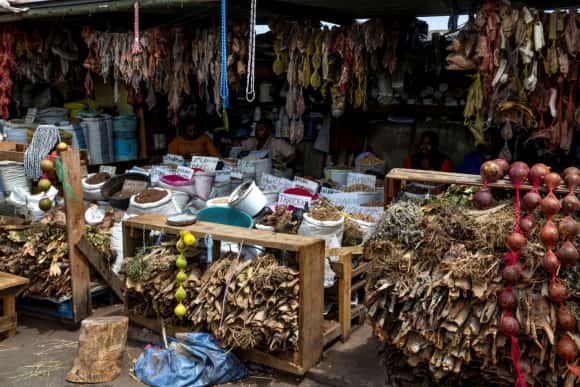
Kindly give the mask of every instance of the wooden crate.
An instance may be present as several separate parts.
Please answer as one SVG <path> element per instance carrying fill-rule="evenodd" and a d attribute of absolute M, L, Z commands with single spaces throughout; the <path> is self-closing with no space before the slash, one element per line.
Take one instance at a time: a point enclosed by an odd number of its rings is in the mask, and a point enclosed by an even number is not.
<path fill-rule="evenodd" d="M 385 205 L 388 205 L 401 191 L 405 183 L 409 181 L 417 182 L 430 183 L 441 185 L 447 185 L 454 184 L 468 186 L 482 186 L 483 182 L 480 176 L 476 175 L 446 172 L 417 170 L 413 169 L 394 168 L 386 175 L 385 182 Z M 514 187 L 510 180 L 506 178 L 487 185 L 491 188 L 497 188 L 513 190 Z M 554 191 L 560 193 L 567 193 L 568 189 L 563 183 Z M 532 189 L 532 185 L 523 184 L 521 189 L 527 191 Z M 540 187 L 540 191 L 545 191 L 545 187 Z M 580 194 L 580 189 L 577 189 L 575 193 Z"/>
<path fill-rule="evenodd" d="M 7 337 L 12 336 L 16 334 L 17 320 L 15 305 L 15 298 L 25 289 L 29 282 L 27 278 L 22 277 L 2 272 L 0 272 L 0 297 L 2 300 L 2 315 L 0 318 L 0 335 Z"/>
<path fill-rule="evenodd" d="M 201 222 L 185 227 L 167 226 L 164 215 L 150 214 L 128 219 L 123 222 L 124 252 L 125 257 L 133 256 L 142 238 L 142 231 L 159 230 L 166 234 L 178 235 L 181 230 L 190 230 L 198 239 L 210 234 L 214 240 L 213 249 L 214 260 L 219 259 L 222 241 L 254 245 L 298 253 L 300 291 L 299 298 L 299 338 L 298 351 L 291 354 L 272 354 L 255 350 L 240 352 L 240 357 L 244 360 L 266 365 L 275 369 L 299 375 L 303 375 L 320 360 L 323 348 L 324 256 L 325 252 L 324 241 L 308 237 L 270 232 L 222 225 L 213 223 Z M 159 332 L 159 323 L 154 320 L 128 314 L 134 322 Z M 169 327 L 168 332 L 175 332 Z"/>

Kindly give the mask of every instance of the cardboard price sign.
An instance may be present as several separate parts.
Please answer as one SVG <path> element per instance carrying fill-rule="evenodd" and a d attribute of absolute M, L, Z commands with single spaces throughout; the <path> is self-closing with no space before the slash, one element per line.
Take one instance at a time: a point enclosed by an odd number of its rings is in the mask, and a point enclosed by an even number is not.
<path fill-rule="evenodd" d="M 342 192 L 342 191 L 326 187 L 321 187 L 321 195 L 322 197 L 326 197 L 327 195 L 338 194 Z"/>
<path fill-rule="evenodd" d="M 274 176 L 270 174 L 263 173 L 261 178 L 260 187 L 265 191 L 270 191 L 281 192 L 285 190 L 293 187 L 293 182 L 287 179 L 280 177 Z"/>
<path fill-rule="evenodd" d="M 116 168 L 115 166 L 111 166 L 103 165 L 99 167 L 99 173 L 106 173 L 110 176 L 115 176 L 116 174 Z"/>
<path fill-rule="evenodd" d="M 285 205 L 305 209 L 306 205 L 310 206 L 312 201 L 309 197 L 304 196 L 280 193 L 278 199 L 278 203 Z"/>
<path fill-rule="evenodd" d="M 214 172 L 216 169 L 219 159 L 215 157 L 207 157 L 195 156 L 191 158 L 190 167 L 193 168 L 198 168 L 202 169 L 207 172 Z"/>
<path fill-rule="evenodd" d="M 179 155 L 168 154 L 163 157 L 163 163 L 165 164 L 184 165 L 185 162 L 183 156 Z"/>
<path fill-rule="evenodd" d="M 316 182 L 306 179 L 299 177 L 295 177 L 294 180 L 294 186 L 298 188 L 302 188 L 314 194 L 318 192 L 319 184 Z"/>
<path fill-rule="evenodd" d="M 347 185 L 349 185 L 362 184 L 370 187 L 374 189 L 376 185 L 376 176 L 363 174 L 359 173 L 348 173 L 347 176 Z"/>
<path fill-rule="evenodd" d="M 344 193 L 330 194 L 325 196 L 331 203 L 337 206 L 357 206 L 361 204 L 360 202 L 361 200 L 359 194 L 355 192 L 353 193 Z"/>
<path fill-rule="evenodd" d="M 160 179 L 160 177 L 166 175 L 173 174 L 174 172 L 168 168 L 161 166 L 153 166 L 150 172 L 150 179 L 152 183 L 157 183 Z"/>
<path fill-rule="evenodd" d="M 121 192 L 125 193 L 129 193 L 132 195 L 139 193 L 143 191 L 147 188 L 148 184 L 146 181 L 128 179 L 124 181 L 123 186 L 121 190 Z"/>
<path fill-rule="evenodd" d="M 184 166 L 178 166 L 176 173 L 177 175 L 187 179 L 190 180 L 194 177 L 193 176 L 194 172 L 192 168 Z"/>

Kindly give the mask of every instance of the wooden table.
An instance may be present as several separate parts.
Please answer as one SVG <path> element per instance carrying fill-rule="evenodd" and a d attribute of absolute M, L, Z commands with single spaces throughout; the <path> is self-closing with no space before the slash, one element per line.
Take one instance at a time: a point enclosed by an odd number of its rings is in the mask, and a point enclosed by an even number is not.
<path fill-rule="evenodd" d="M 479 175 L 445 172 L 420 170 L 399 168 L 394 168 L 386 175 L 385 182 L 385 205 L 389 204 L 400 192 L 404 184 L 409 181 L 417 182 L 430 183 L 440 185 L 448 185 L 453 184 L 471 186 L 483 186 L 483 181 Z M 507 177 L 496 182 L 487 184 L 491 188 L 497 188 L 514 190 L 514 186 Z M 554 191 L 558 193 L 568 193 L 567 187 L 562 184 Z M 531 190 L 532 186 L 528 184 L 523 184 L 521 189 L 525 191 Z M 545 187 L 541 187 L 539 191 L 545 191 Z M 576 189 L 576 194 L 580 193 L 580 189 Z"/>
<path fill-rule="evenodd" d="M 15 298 L 25 289 L 29 282 L 27 278 L 22 277 L 2 272 L 0 272 L 0 297 L 2 300 L 3 311 L 0 320 L 0 334 L 5 337 L 9 337 L 16 334 L 17 320 L 15 305 Z"/>

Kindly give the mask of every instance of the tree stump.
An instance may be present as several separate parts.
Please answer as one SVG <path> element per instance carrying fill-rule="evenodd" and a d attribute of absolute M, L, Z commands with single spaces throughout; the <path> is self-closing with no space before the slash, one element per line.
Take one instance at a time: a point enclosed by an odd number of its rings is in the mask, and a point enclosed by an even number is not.
<path fill-rule="evenodd" d="M 79 339 L 79 349 L 72 368 L 67 375 L 67 381 L 74 383 L 100 383 L 109 382 L 115 379 L 121 373 L 124 352 L 126 347 L 128 326 L 128 318 L 124 316 L 113 316 L 109 317 L 89 318 L 82 321 L 81 326 L 81 333 Z"/>

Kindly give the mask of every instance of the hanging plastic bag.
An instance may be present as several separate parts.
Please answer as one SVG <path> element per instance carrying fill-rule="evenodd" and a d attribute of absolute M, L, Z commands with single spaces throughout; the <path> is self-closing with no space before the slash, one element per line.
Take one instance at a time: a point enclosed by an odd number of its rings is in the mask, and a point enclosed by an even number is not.
<path fill-rule="evenodd" d="M 232 352 L 227 352 L 222 349 L 214 337 L 206 333 L 179 333 L 175 336 L 177 340 L 169 345 L 169 349 L 158 349 L 151 347 L 146 349 L 138 359 L 135 365 L 135 374 L 140 381 L 150 386 L 157 387 L 195 387 L 229 383 L 246 377 L 247 372 L 244 366 Z"/>

